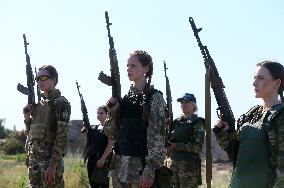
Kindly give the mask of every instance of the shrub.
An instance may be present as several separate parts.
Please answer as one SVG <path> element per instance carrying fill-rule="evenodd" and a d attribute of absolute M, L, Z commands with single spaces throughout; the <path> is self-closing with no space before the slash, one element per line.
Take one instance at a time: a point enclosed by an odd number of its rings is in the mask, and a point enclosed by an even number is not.
<path fill-rule="evenodd" d="M 9 138 L 9 140 L 8 138 L 4 144 L 3 144 L 2 148 L 5 154 L 11 155 L 12 154 L 24 153 L 25 151 L 24 145 L 21 141 L 14 138 Z"/>

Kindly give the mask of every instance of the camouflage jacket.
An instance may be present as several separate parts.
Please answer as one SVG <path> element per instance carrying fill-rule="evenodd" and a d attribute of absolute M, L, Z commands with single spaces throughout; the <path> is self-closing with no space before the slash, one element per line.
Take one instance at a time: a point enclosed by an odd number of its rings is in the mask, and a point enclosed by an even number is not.
<path fill-rule="evenodd" d="M 150 111 L 148 117 L 149 123 L 147 133 L 147 144 L 148 154 L 146 157 L 146 165 L 143 171 L 142 175 L 146 176 L 155 177 L 155 170 L 161 168 L 164 162 L 166 151 L 164 146 L 165 142 L 165 103 L 162 94 L 155 92 L 150 100 Z M 115 169 L 113 173 L 121 182 L 140 182 L 140 177 L 139 170 L 142 170 L 141 158 L 121 155 L 122 156 L 117 156 L 119 160 L 116 160 Z M 108 112 L 104 127 L 104 131 L 109 138 L 114 139 L 116 134 L 116 113 Z M 142 91 L 140 91 L 131 86 L 130 91 L 134 93 L 138 93 Z"/>
<path fill-rule="evenodd" d="M 269 148 L 270 158 L 269 162 L 274 171 L 276 177 L 275 178 L 275 183 L 273 187 L 277 188 L 284 187 L 284 110 L 282 110 L 275 120 L 273 120 L 268 129 L 267 134 Z M 237 141 L 235 142 L 239 144 L 241 131 L 241 126 L 244 122 L 242 123 L 238 123 L 237 131 L 232 133 L 228 134 L 228 132 L 222 132 L 222 131 L 217 134 L 216 135 L 215 133 L 218 144 L 222 147 L 221 148 L 228 152 L 229 143 L 229 139 L 233 139 Z M 259 106 L 255 107 L 257 111 L 261 107 Z M 270 109 L 267 113 L 269 117 L 269 114 L 271 110 Z M 243 116 L 241 116 L 241 118 L 237 121 L 240 122 Z M 256 121 L 257 119 L 256 120 L 250 119 L 250 121 Z M 258 117 L 258 119 L 260 118 L 262 117 Z"/>
<path fill-rule="evenodd" d="M 55 125 L 51 125 L 55 127 L 56 127 L 55 134 L 55 138 L 52 145 L 53 145 L 52 150 L 50 162 L 55 165 L 61 160 L 63 153 L 64 155 L 64 150 L 67 144 L 68 123 L 69 123 L 71 111 L 71 107 L 70 104 L 65 97 L 61 96 L 61 93 L 57 88 L 49 93 L 47 97 L 43 97 L 42 101 L 39 102 L 46 106 L 48 104 L 52 106 L 52 110 L 53 116 L 51 116 L 51 118 L 55 117 Z M 27 126 L 32 124 L 33 122 L 33 114 L 30 116 L 32 116 L 31 120 L 27 125 Z M 37 108 L 37 105 L 34 107 Z M 26 129 L 29 130 L 29 128 Z"/>

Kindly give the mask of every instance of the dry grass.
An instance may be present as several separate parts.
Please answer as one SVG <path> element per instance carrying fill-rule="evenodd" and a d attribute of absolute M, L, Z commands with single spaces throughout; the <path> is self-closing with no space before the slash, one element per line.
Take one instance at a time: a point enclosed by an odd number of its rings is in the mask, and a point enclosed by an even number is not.
<path fill-rule="evenodd" d="M 23 161 L 19 161 L 18 159 L 23 157 L 16 156 L 10 157 L 0 155 L 0 188 L 24 188 L 28 187 L 28 173 Z M 78 154 L 74 156 L 68 156 L 64 158 L 65 164 L 65 170 L 64 174 L 65 186 L 67 188 L 87 188 L 89 187 L 87 175 L 86 167 L 83 163 L 81 158 Z M 227 188 L 230 180 L 232 167 L 228 164 L 213 164 L 212 183 L 212 188 Z M 203 178 L 202 176 L 203 185 L 199 186 L 202 188 L 206 188 L 205 171 L 203 164 L 202 172 Z"/>

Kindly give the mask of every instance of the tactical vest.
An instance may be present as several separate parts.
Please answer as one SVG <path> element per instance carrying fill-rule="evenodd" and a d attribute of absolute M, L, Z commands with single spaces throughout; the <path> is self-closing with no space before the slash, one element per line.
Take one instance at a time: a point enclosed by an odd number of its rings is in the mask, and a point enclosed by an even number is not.
<path fill-rule="evenodd" d="M 138 157 L 144 158 L 148 153 L 147 146 L 147 131 L 149 123 L 148 121 L 148 117 L 144 115 L 143 109 L 143 105 L 145 108 L 145 103 L 149 104 L 150 100 L 154 93 L 159 92 L 157 89 L 151 88 L 148 93 L 148 96 L 144 99 L 143 93 L 138 94 L 131 94 L 131 92 L 124 96 L 121 103 L 120 118 L 120 124 L 119 128 L 117 132 L 117 139 L 115 143 L 115 152 L 118 154 L 127 156 Z M 150 109 L 145 109 L 148 111 Z"/>
<path fill-rule="evenodd" d="M 234 171 L 230 187 L 234 188 L 253 187 L 265 188 L 269 187 L 273 187 L 275 179 L 275 169 L 271 164 L 271 151 L 270 149 L 271 145 L 269 135 L 270 129 L 273 129 L 273 122 L 284 109 L 284 104 L 273 106 L 271 110 L 262 115 L 260 119 L 253 120 L 260 106 L 253 107 L 248 113 L 242 117 L 243 119 L 241 124 L 238 124 L 238 127 L 240 139 L 240 144 L 237 158 L 236 167 Z"/>
<path fill-rule="evenodd" d="M 189 143 L 193 142 L 194 135 L 193 134 L 193 127 L 196 123 L 200 122 L 204 122 L 204 119 L 200 117 L 199 117 L 194 114 L 191 118 L 183 119 L 176 119 L 173 123 L 173 129 L 172 133 L 171 140 L 173 143 Z M 176 161 L 181 161 L 196 160 L 200 158 L 201 157 L 197 154 L 191 152 L 183 151 L 173 150 L 171 156 L 172 159 Z"/>
<path fill-rule="evenodd" d="M 57 126 L 57 122 L 53 105 L 52 101 L 46 102 L 48 101 L 40 101 L 35 107 L 32 113 L 32 118 L 30 127 L 30 131 L 29 133 L 31 137 L 31 139 L 35 139 L 52 144 L 54 142 L 56 135 Z"/>

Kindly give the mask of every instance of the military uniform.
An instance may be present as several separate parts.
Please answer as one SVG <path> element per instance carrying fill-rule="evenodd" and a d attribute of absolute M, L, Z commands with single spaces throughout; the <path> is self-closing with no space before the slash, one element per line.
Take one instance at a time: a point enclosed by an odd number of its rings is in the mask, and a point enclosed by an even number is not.
<path fill-rule="evenodd" d="M 176 148 L 172 151 L 170 156 L 172 163 L 169 168 L 173 171 L 173 183 L 175 188 L 194 188 L 201 184 L 201 164 L 200 153 L 202 150 L 204 139 L 205 130 L 204 127 L 204 119 L 199 117 L 195 113 L 189 117 L 186 117 L 183 115 L 175 120 L 174 119 L 172 132 L 170 141 L 176 144 Z"/>
<path fill-rule="evenodd" d="M 252 187 L 265 188 L 280 188 L 284 187 L 284 104 L 279 104 L 271 107 L 270 110 L 263 112 L 261 106 L 254 107 L 239 118 L 238 123 L 237 132 L 229 134 L 226 132 L 221 132 L 216 134 L 218 142 L 225 151 L 229 151 L 229 139 L 235 139 L 238 146 L 237 159 L 235 168 L 230 183 L 230 187 L 235 188 L 248 188 Z"/>
<path fill-rule="evenodd" d="M 116 119 L 116 113 L 108 112 L 105 123 L 104 130 L 107 136 L 112 139 L 115 139 L 115 150 L 116 154 L 115 165 L 115 169 L 110 172 L 113 182 L 113 188 L 126 187 L 140 187 L 140 175 L 154 177 L 155 175 L 155 170 L 161 168 L 164 162 L 166 153 L 164 145 L 165 143 L 165 103 L 161 93 L 159 92 L 150 92 L 152 96 L 147 96 L 142 92 L 131 86 L 128 94 L 124 96 L 121 103 L 119 120 Z M 146 116 L 144 116 L 145 108 L 148 108 L 148 112 Z M 153 91 L 154 87 L 150 87 L 149 91 Z M 119 121 L 118 128 L 115 123 Z M 145 105 L 145 101 L 149 106 Z"/>
<path fill-rule="evenodd" d="M 29 177 L 30 183 L 33 188 L 50 187 L 55 188 L 60 187 L 64 187 L 64 183 L 63 176 L 64 169 L 63 156 L 67 141 L 68 123 L 70 119 L 71 108 L 69 102 L 63 97 L 57 88 L 49 93 L 47 97 L 43 98 L 43 100 L 36 104 L 31 115 L 30 121 L 26 123 L 30 139 L 28 151 L 29 159 L 28 163 Z M 48 185 L 45 181 L 45 172 L 51 163 L 56 165 L 55 183 L 52 185 Z"/>

